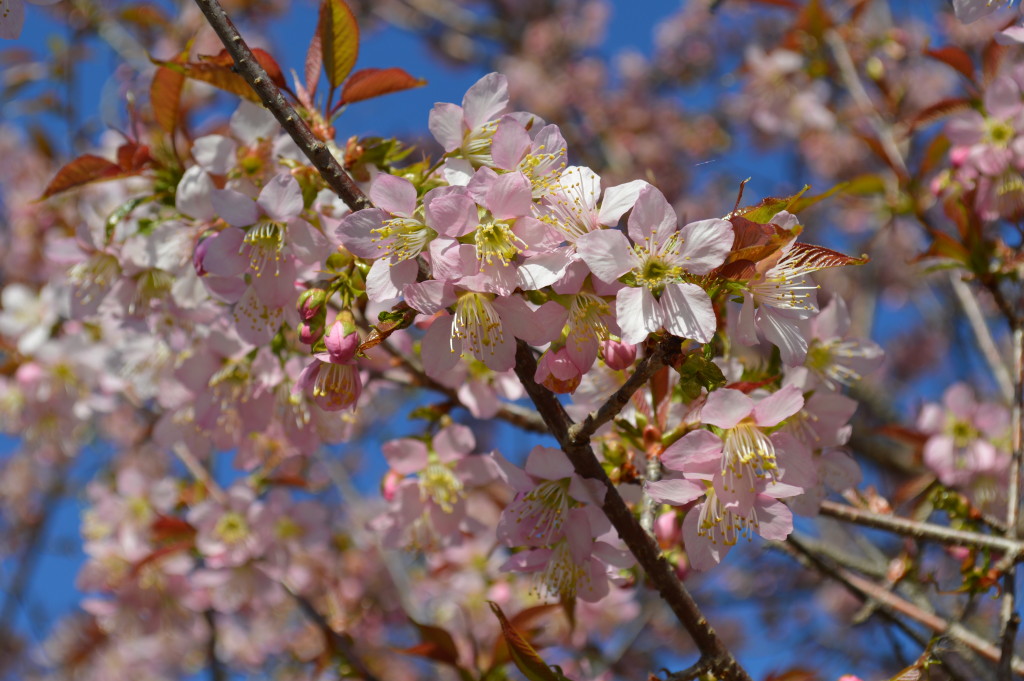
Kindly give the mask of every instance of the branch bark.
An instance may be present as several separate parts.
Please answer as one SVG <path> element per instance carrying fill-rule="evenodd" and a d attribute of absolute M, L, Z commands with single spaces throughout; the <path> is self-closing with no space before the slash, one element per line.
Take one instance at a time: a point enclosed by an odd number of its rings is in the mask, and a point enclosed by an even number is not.
<path fill-rule="evenodd" d="M 194 0 L 235 62 L 235 67 L 311 162 L 331 188 L 352 211 L 372 207 L 372 203 L 340 165 L 325 142 L 316 137 L 298 113 L 285 99 L 281 92 L 258 62 L 218 0 Z"/>
<path fill-rule="evenodd" d="M 751 681 L 750 677 L 718 636 L 705 617 L 694 599 L 679 579 L 671 566 L 661 555 L 659 548 L 651 536 L 645 532 L 608 477 L 593 451 L 588 438 L 584 441 L 573 438 L 571 434 L 574 423 L 554 394 L 533 380 L 536 369 L 536 361 L 530 348 L 524 341 L 518 341 L 515 371 L 525 389 L 541 416 L 580 476 L 600 481 L 606 489 L 602 509 L 665 602 L 695 642 L 702 658 L 720 679 Z"/>

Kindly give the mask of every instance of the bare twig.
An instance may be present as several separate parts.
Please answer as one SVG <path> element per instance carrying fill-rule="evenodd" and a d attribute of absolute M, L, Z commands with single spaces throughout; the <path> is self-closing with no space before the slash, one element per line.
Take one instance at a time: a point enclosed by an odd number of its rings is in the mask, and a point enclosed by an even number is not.
<path fill-rule="evenodd" d="M 290 592 L 306 616 L 319 627 L 328 640 L 330 648 L 336 652 L 345 660 L 355 673 L 366 681 L 380 681 L 378 677 L 363 663 L 361 657 L 356 653 L 354 640 L 349 635 L 338 633 L 310 602 L 302 596 L 294 592 Z"/>
<path fill-rule="evenodd" d="M 949 545 L 988 549 L 1020 557 L 1022 552 L 1022 544 L 1014 539 L 955 529 L 932 523 L 921 522 L 898 517 L 875 513 L 825 499 L 821 504 L 820 514 L 866 526 L 920 539 L 926 539 Z"/>
<path fill-rule="evenodd" d="M 978 300 L 968 284 L 963 280 L 958 272 L 950 271 L 949 278 L 953 292 L 971 327 L 979 348 L 989 367 L 999 387 L 1004 401 L 1009 402 L 1014 398 L 1014 384 L 1007 367 L 992 336 L 991 331 L 981 311 Z"/>
<path fill-rule="evenodd" d="M 1011 320 L 1013 327 L 1013 348 L 1015 367 L 1015 393 L 1013 402 L 1011 423 L 1013 452 L 1008 473 L 1006 537 L 1010 541 L 1018 539 L 1018 524 L 1020 517 L 1020 490 L 1024 460 L 1024 397 L 1024 327 Z M 1012 675 L 1011 660 L 1020 623 L 1020 616 L 1016 608 L 1016 565 L 1011 565 L 1003 575 L 1003 595 L 1000 612 L 1001 630 L 1001 653 L 998 678 L 1002 681 L 1008 681 Z"/>
<path fill-rule="evenodd" d="M 536 361 L 530 348 L 525 342 L 518 341 L 515 370 L 532 401 L 580 476 L 600 481 L 607 490 L 601 508 L 665 602 L 693 639 L 701 654 L 718 678 L 733 681 L 751 681 L 749 676 L 715 632 L 690 594 L 667 561 L 662 557 L 655 541 L 645 532 L 612 483 L 594 453 L 589 440 L 581 441 L 569 436 L 574 424 L 554 394 L 533 380 L 536 369 Z"/>
<path fill-rule="evenodd" d="M 261 100 L 308 158 L 330 187 L 352 211 L 372 207 L 371 202 L 343 169 L 326 144 L 315 136 L 295 109 L 286 101 L 281 92 L 258 62 L 218 0 L 194 0 L 197 4 L 235 62 L 236 69 L 259 96 Z"/>

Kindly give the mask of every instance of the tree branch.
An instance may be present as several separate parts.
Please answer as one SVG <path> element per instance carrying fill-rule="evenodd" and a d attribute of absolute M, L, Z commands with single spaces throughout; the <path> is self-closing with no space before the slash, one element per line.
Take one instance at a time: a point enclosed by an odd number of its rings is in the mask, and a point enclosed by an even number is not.
<path fill-rule="evenodd" d="M 235 68 L 258 95 L 261 100 L 316 168 L 330 187 L 352 211 L 372 207 L 371 202 L 340 165 L 326 144 L 315 136 L 295 109 L 286 101 L 281 92 L 258 62 L 218 0 L 194 0 L 197 4 L 235 62 Z"/>
<path fill-rule="evenodd" d="M 1018 537 L 1018 524 L 1020 517 L 1020 491 L 1024 461 L 1024 396 L 1024 328 L 1011 317 L 1010 322 L 1013 328 L 1013 348 L 1015 368 L 1015 390 L 1011 421 L 1013 451 L 1008 474 L 1006 529 L 1006 540 L 1016 541 Z M 1004 575 L 1003 586 L 1003 597 L 1000 610 L 1001 632 L 1001 652 L 998 677 L 1001 681 L 1009 681 L 1012 677 L 1012 661 L 1016 638 L 1020 625 L 1020 616 L 1016 608 L 1016 564 L 1009 566 Z"/>
<path fill-rule="evenodd" d="M 569 435 L 574 424 L 554 394 L 533 380 L 536 369 L 536 361 L 530 348 L 524 341 L 518 341 L 515 370 L 532 401 L 580 476 L 600 481 L 607 490 L 601 508 L 665 602 L 692 638 L 701 654 L 718 678 L 739 681 L 751 681 L 749 676 L 712 628 L 691 595 L 679 579 L 670 564 L 663 558 L 655 541 L 645 532 L 608 477 L 587 440 L 582 442 Z"/>
<path fill-rule="evenodd" d="M 932 523 L 920 522 L 898 517 L 879 514 L 832 501 L 824 500 L 820 509 L 821 514 L 857 524 L 916 538 L 935 541 L 943 544 L 993 550 L 1020 558 L 1024 546 L 1015 539 L 1001 537 L 956 529 Z"/>

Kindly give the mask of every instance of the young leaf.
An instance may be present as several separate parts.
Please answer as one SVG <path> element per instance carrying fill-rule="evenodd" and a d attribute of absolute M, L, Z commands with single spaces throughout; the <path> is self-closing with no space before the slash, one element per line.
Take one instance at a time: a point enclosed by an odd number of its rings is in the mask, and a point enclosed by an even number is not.
<path fill-rule="evenodd" d="M 756 223 L 765 224 L 769 224 L 778 212 L 786 210 L 791 206 L 807 191 L 811 188 L 806 184 L 801 191 L 794 195 L 787 197 L 770 197 L 763 199 L 758 205 L 745 208 L 741 208 L 736 214 Z"/>
<path fill-rule="evenodd" d="M 529 681 L 565 681 L 565 677 L 554 669 L 546 664 L 536 651 L 509 621 L 496 603 L 489 601 L 489 605 L 498 619 L 513 662 Z"/>
<path fill-rule="evenodd" d="M 179 62 L 150 59 L 153 63 L 160 67 L 165 67 L 181 74 L 186 77 L 204 82 L 248 100 L 258 102 L 259 97 L 246 82 L 242 76 L 232 71 L 230 67 L 221 65 L 213 61 L 197 62 Z"/>
<path fill-rule="evenodd" d="M 859 258 L 843 254 L 823 247 L 801 242 L 794 244 L 786 255 L 791 260 L 798 261 L 790 266 L 796 269 L 811 271 L 828 268 L 851 265 L 865 265 L 870 259 L 866 256 Z"/>
<path fill-rule="evenodd" d="M 401 650 L 405 654 L 423 657 L 458 668 L 458 651 L 452 637 L 448 631 L 440 627 L 421 624 L 410 618 L 410 620 L 419 631 L 421 643 Z"/>
<path fill-rule="evenodd" d="M 310 98 L 315 97 L 316 92 L 321 73 L 323 56 L 321 42 L 321 36 L 320 21 L 318 20 L 317 27 L 308 47 L 305 62 L 305 69 L 304 73 L 305 81 L 305 88 Z"/>
<path fill-rule="evenodd" d="M 959 47 L 955 46 L 946 46 L 940 48 L 925 50 L 926 55 L 944 63 L 953 68 L 966 77 L 970 81 L 974 82 L 974 66 L 972 58 L 966 51 Z"/>
<path fill-rule="evenodd" d="M 96 182 L 110 180 L 137 174 L 138 171 L 124 170 L 117 164 L 98 156 L 86 154 L 70 162 L 60 169 L 44 191 L 40 199 L 45 199 L 73 188 Z"/>
<path fill-rule="evenodd" d="M 420 87 L 426 84 L 425 80 L 415 78 L 401 68 L 394 67 L 385 69 L 371 68 L 363 69 L 352 74 L 342 89 L 340 104 L 347 104 L 372 98 L 399 91 Z"/>
<path fill-rule="evenodd" d="M 324 66 L 326 70 L 328 81 L 332 88 L 340 86 L 349 75 L 357 59 L 359 44 L 359 32 L 355 17 L 343 0 L 323 0 L 320 8 L 319 23 L 319 33 Z"/>
<path fill-rule="evenodd" d="M 150 90 L 150 97 L 155 119 L 158 125 L 169 134 L 173 134 L 178 124 L 180 112 L 180 98 L 185 79 L 184 75 L 167 67 L 160 67 L 156 69 Z"/>
<path fill-rule="evenodd" d="M 283 89 L 287 88 L 287 82 L 281 69 L 274 57 L 264 50 L 259 48 L 250 48 L 258 64 L 265 70 L 273 83 Z M 200 56 L 201 62 L 215 64 L 226 68 L 230 70 L 234 68 L 234 61 L 226 49 L 214 56 Z"/>

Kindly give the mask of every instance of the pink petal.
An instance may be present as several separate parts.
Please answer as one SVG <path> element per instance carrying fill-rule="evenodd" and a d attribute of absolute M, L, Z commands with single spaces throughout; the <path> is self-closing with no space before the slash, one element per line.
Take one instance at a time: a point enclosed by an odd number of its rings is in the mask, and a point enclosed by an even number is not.
<path fill-rule="evenodd" d="M 303 208 L 303 197 L 297 180 L 290 173 L 281 173 L 272 178 L 260 192 L 257 202 L 267 215 L 273 220 L 281 222 L 286 222 L 300 213 Z"/>
<path fill-rule="evenodd" d="M 288 245 L 293 255 L 301 262 L 305 264 L 322 263 L 330 253 L 332 249 L 329 241 L 322 233 L 306 220 L 299 218 L 294 218 L 288 221 L 287 232 Z"/>
<path fill-rule="evenodd" d="M 753 411 L 754 422 L 759 426 L 767 428 L 774 426 L 798 412 L 803 408 L 804 400 L 801 389 L 794 385 L 788 385 L 758 402 Z"/>
<path fill-rule="evenodd" d="M 380 302 L 397 298 L 402 295 L 404 287 L 415 282 L 418 274 L 418 263 L 414 260 L 407 260 L 392 264 L 386 259 L 378 259 L 372 265 L 366 279 L 366 290 L 369 301 Z"/>
<path fill-rule="evenodd" d="M 710 393 L 700 412 L 701 421 L 724 429 L 734 428 L 738 423 L 751 414 L 755 406 L 753 400 L 740 391 L 726 388 L 721 388 Z"/>
<path fill-rule="evenodd" d="M 672 444 L 662 453 L 661 460 L 665 467 L 677 471 L 684 472 L 693 464 L 720 460 L 723 447 L 722 438 L 707 430 L 702 429 L 692 431 Z"/>
<path fill-rule="evenodd" d="M 731 546 L 723 544 L 713 544 L 708 537 L 700 535 L 699 520 L 700 504 L 688 511 L 683 522 L 682 530 L 684 545 L 689 562 L 696 570 L 705 571 L 715 567 L 728 552 Z"/>
<path fill-rule="evenodd" d="M 424 200 L 426 224 L 440 234 L 455 238 L 463 236 L 471 232 L 478 226 L 479 222 L 477 207 L 474 201 L 463 193 L 450 193 L 443 195 L 438 195 L 437 190 L 433 190 L 427 194 Z"/>
<path fill-rule="evenodd" d="M 533 204 L 532 197 L 532 188 L 528 178 L 519 171 L 501 175 L 490 187 L 487 191 L 485 205 L 496 219 L 505 220 L 527 215 L 531 212 Z"/>
<path fill-rule="evenodd" d="M 722 264 L 732 247 L 734 239 L 733 228 L 729 221 L 718 219 L 710 219 L 687 224 L 681 231 L 683 242 L 679 252 L 682 267 L 688 272 L 699 275 L 707 274 Z"/>
<path fill-rule="evenodd" d="M 416 310 L 423 314 L 432 315 L 453 304 L 456 298 L 453 286 L 448 282 L 433 280 L 428 280 L 423 282 L 407 284 L 404 288 L 404 296 L 407 303 Z M 405 261 L 411 263 L 414 269 L 417 264 L 413 261 Z M 415 279 L 415 271 L 412 278 Z"/>
<path fill-rule="evenodd" d="M 372 185 L 369 194 L 372 201 L 376 206 L 394 215 L 405 217 L 411 217 L 415 210 L 417 194 L 416 189 L 412 183 L 404 178 L 386 174 L 382 174 L 377 176 Z"/>
<path fill-rule="evenodd" d="M 421 345 L 421 353 L 425 370 L 428 375 L 433 377 L 442 376 L 453 368 L 460 359 L 462 346 L 461 342 L 451 337 L 452 318 L 450 314 L 446 314 L 433 322 L 424 335 Z"/>
<path fill-rule="evenodd" d="M 235 165 L 237 161 L 236 157 L 237 143 L 232 139 L 219 135 L 209 135 L 198 138 L 193 142 L 192 151 L 193 156 L 197 163 L 209 172 L 218 175 L 227 174 Z"/>
<path fill-rule="evenodd" d="M 504 116 L 499 120 L 492 142 L 491 153 L 496 166 L 505 170 L 515 170 L 519 163 L 531 148 L 530 136 L 524 127 L 512 117 Z"/>
<path fill-rule="evenodd" d="M 462 457 L 469 453 L 475 448 L 476 442 L 472 430 L 463 424 L 453 424 L 439 431 L 433 438 L 433 444 L 434 450 L 442 462 L 450 462 Z"/>
<path fill-rule="evenodd" d="M 657 251 L 669 236 L 677 231 L 678 225 L 677 216 L 660 191 L 651 185 L 641 189 L 628 221 L 628 232 L 635 244 L 648 251 Z"/>
<path fill-rule="evenodd" d="M 464 136 L 463 121 L 463 108 L 453 103 L 436 103 L 430 113 L 428 121 L 428 128 L 435 138 L 442 146 L 446 152 L 451 152 L 459 148 L 462 144 Z"/>
<path fill-rule="evenodd" d="M 708 343 L 714 335 L 717 325 L 716 318 L 711 301 L 707 293 L 699 285 L 688 283 L 676 283 L 665 286 L 660 302 L 666 330 L 676 336 L 693 339 L 701 343 Z"/>
<path fill-rule="evenodd" d="M 229 224 L 236 227 L 243 227 L 252 225 L 258 220 L 260 213 L 257 203 L 243 193 L 228 189 L 221 190 L 213 189 L 211 193 L 211 204 L 215 213 Z"/>
<path fill-rule="evenodd" d="M 538 445 L 533 448 L 526 459 L 525 471 L 530 475 L 545 480 L 557 480 L 571 477 L 574 473 L 573 467 L 568 458 L 562 450 Z"/>
<path fill-rule="evenodd" d="M 606 190 L 604 196 L 598 216 L 598 223 L 602 225 L 613 226 L 617 224 L 622 215 L 633 207 L 641 191 L 649 185 L 645 180 L 635 180 L 630 182 L 612 187 Z"/>
<path fill-rule="evenodd" d="M 577 252 L 597 278 L 610 283 L 615 281 L 624 274 L 635 268 L 641 267 L 641 262 L 624 234 L 616 230 L 608 229 L 594 231 L 583 235 L 576 242 Z"/>
<path fill-rule="evenodd" d="M 792 512 L 782 503 L 770 497 L 759 495 L 755 502 L 759 524 L 757 528 L 758 535 L 768 540 L 783 541 L 793 532 L 793 519 Z"/>
<path fill-rule="evenodd" d="M 216 234 L 206 240 L 206 248 L 202 264 L 203 269 L 210 274 L 225 277 L 236 277 L 249 270 L 249 260 L 240 251 L 244 242 L 245 233 L 240 229 L 231 227 Z"/>
<path fill-rule="evenodd" d="M 345 216 L 338 225 L 335 231 L 336 238 L 343 246 L 355 255 L 362 258 L 373 259 L 381 257 L 384 253 L 383 244 L 372 230 L 379 229 L 388 217 L 387 213 L 379 208 L 361 210 Z"/>
<path fill-rule="evenodd" d="M 770 307 L 761 306 L 757 311 L 756 317 L 758 326 L 767 340 L 779 348 L 782 361 L 788 366 L 800 365 L 805 360 L 808 344 L 803 328 L 802 320 L 790 318 Z"/>
<path fill-rule="evenodd" d="M 465 120 L 470 129 L 474 129 L 492 119 L 505 110 L 509 100 L 507 80 L 505 76 L 497 73 L 490 73 L 482 78 L 469 88 L 463 100 L 463 105 Z"/>
<path fill-rule="evenodd" d="M 650 497 L 657 502 L 678 506 L 683 506 L 699 498 L 705 494 L 705 488 L 703 484 L 680 479 L 649 482 L 645 483 L 645 490 Z"/>
<path fill-rule="evenodd" d="M 424 442 L 418 440 L 402 438 L 404 439 L 393 440 L 383 443 L 381 450 L 390 467 L 397 473 L 404 475 L 411 475 L 424 469 L 428 462 L 428 449 Z"/>
<path fill-rule="evenodd" d="M 661 307 L 647 288 L 631 288 L 627 287 L 619 291 L 616 298 L 616 318 L 621 330 L 620 335 L 623 341 L 635 345 L 641 343 L 653 332 L 661 328 L 663 324 L 663 315 Z"/>

